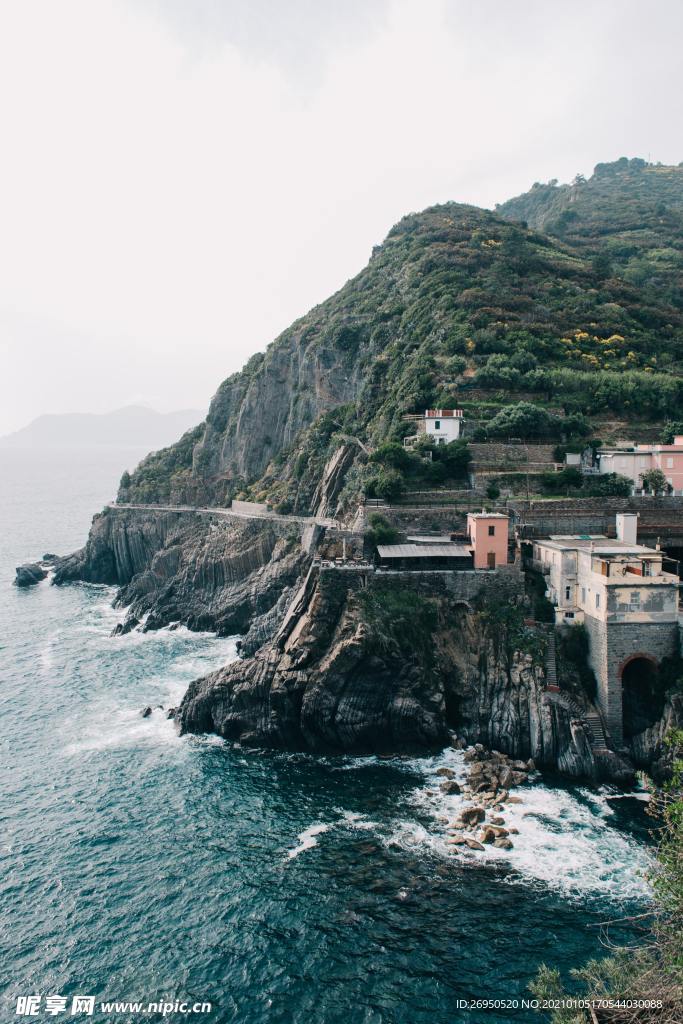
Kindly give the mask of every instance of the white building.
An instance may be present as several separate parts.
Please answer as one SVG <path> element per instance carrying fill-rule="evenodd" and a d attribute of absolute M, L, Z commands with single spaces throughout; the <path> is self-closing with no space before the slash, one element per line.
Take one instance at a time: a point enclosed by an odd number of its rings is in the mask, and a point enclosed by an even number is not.
<path fill-rule="evenodd" d="M 599 449 L 597 453 L 597 463 L 601 474 L 616 473 L 632 480 L 634 490 L 642 489 L 642 474 L 654 469 L 660 469 L 665 477 L 671 493 L 677 495 L 683 494 L 683 436 L 675 436 L 672 445 L 661 444 L 625 446 L 621 448 L 610 449 L 606 448 Z"/>
<path fill-rule="evenodd" d="M 426 434 L 434 439 L 437 444 L 444 444 L 457 440 L 461 437 L 463 425 L 463 410 L 451 409 L 434 409 L 425 411 L 424 416 Z"/>
<path fill-rule="evenodd" d="M 598 698 L 614 742 L 620 747 L 626 724 L 626 736 L 633 735 L 637 729 L 623 719 L 622 689 L 627 683 L 637 688 L 640 684 L 633 674 L 642 661 L 650 671 L 678 648 L 678 575 L 664 570 L 662 551 L 637 544 L 636 538 L 637 515 L 619 514 L 617 518 L 617 541 L 601 536 L 553 536 L 533 543 L 534 566 L 546 576 L 546 595 L 555 607 L 556 623 L 565 625 L 583 623 L 587 628 L 590 640 L 590 663 L 598 681 Z M 633 719 L 639 723 L 647 719 L 648 708 Z M 641 700 L 635 690 L 628 699 Z M 632 663 L 638 664 L 624 676 L 626 669 Z"/>
<path fill-rule="evenodd" d="M 426 436 L 437 444 L 446 444 L 459 439 L 463 433 L 464 420 L 462 410 L 452 409 L 434 409 L 425 411 L 423 419 L 411 416 L 410 419 L 416 422 L 418 433 L 405 437 L 403 443 L 405 448 L 412 449 Z"/>

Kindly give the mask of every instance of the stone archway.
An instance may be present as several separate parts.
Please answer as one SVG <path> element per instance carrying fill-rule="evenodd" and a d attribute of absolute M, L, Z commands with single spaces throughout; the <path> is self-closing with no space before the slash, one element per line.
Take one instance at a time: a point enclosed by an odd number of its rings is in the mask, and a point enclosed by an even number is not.
<path fill-rule="evenodd" d="M 622 699 L 623 733 L 625 739 L 629 739 L 651 726 L 662 716 L 665 700 L 664 688 L 659 671 L 659 663 L 654 656 L 645 652 L 638 652 L 625 659 L 619 667 L 619 676 L 622 686 Z"/>

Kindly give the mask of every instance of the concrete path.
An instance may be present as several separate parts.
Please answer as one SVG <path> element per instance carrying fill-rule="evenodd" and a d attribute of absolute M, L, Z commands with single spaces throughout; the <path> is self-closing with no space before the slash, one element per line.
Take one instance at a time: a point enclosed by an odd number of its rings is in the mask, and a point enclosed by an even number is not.
<path fill-rule="evenodd" d="M 284 515 L 274 512 L 256 512 L 234 511 L 230 508 L 214 507 L 200 507 L 181 505 L 136 504 L 110 503 L 104 507 L 113 510 L 136 510 L 167 513 L 187 512 L 197 514 L 223 515 L 230 518 L 241 519 L 269 520 L 303 526 L 339 527 L 338 522 L 331 518 L 289 515 Z"/>

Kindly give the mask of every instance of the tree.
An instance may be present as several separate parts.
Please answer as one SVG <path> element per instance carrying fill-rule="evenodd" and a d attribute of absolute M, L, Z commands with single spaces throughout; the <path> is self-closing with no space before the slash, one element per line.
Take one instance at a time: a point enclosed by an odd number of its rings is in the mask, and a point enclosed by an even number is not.
<path fill-rule="evenodd" d="M 493 419 L 487 424 L 487 433 L 492 437 L 529 437 L 540 436 L 548 433 L 551 425 L 551 418 L 547 411 L 540 407 L 528 402 L 520 402 L 515 405 L 507 406 L 501 409 Z"/>
<path fill-rule="evenodd" d="M 601 496 L 616 496 L 627 497 L 631 495 L 633 487 L 631 479 L 615 473 L 611 473 L 598 476 L 584 488 L 587 496 L 603 497 Z"/>
<path fill-rule="evenodd" d="M 371 461 L 382 465 L 391 467 L 398 470 L 405 470 L 410 464 L 412 458 L 401 444 L 394 442 L 389 442 L 379 446 L 371 455 Z"/>
<path fill-rule="evenodd" d="M 652 469 L 640 474 L 644 490 L 650 491 L 655 496 L 668 490 L 668 483 L 665 474 L 659 469 Z"/>
<path fill-rule="evenodd" d="M 683 421 L 675 421 L 667 420 L 660 434 L 660 442 L 668 445 L 673 444 L 674 437 L 678 435 L 683 435 Z"/>
<path fill-rule="evenodd" d="M 390 468 L 386 469 L 382 469 L 375 482 L 374 489 L 377 497 L 386 501 L 391 502 L 399 498 L 405 489 L 405 484 L 402 474 L 395 469 Z"/>
<path fill-rule="evenodd" d="M 385 517 L 378 513 L 374 513 L 369 517 L 369 521 L 371 529 L 368 533 L 368 538 L 373 545 L 384 544 L 392 544 L 397 542 L 400 537 L 400 533 L 388 521 Z"/>
<path fill-rule="evenodd" d="M 486 490 L 486 495 L 488 499 L 493 501 L 497 500 L 500 496 L 500 488 L 495 480 L 490 480 L 487 485 Z"/>

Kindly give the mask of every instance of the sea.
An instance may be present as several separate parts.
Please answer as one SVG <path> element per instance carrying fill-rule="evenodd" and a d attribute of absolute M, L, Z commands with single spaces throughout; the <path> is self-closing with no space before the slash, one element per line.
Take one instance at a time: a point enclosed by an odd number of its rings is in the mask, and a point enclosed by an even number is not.
<path fill-rule="evenodd" d="M 419 758 L 323 757 L 242 749 L 213 737 L 179 737 L 165 710 L 178 704 L 189 681 L 236 658 L 236 640 L 182 629 L 111 636 L 123 613 L 112 607 L 114 588 L 84 584 L 13 587 L 14 567 L 49 552 L 64 554 L 84 544 L 92 515 L 114 496 L 122 470 L 133 468 L 143 451 L 103 449 L 0 453 L 0 1020 L 209 1021 L 213 1024 L 493 1024 L 547 1020 L 530 1005 L 529 987 L 542 963 L 558 969 L 566 980 L 572 968 L 608 953 L 611 942 L 643 942 L 638 916 L 648 913 L 650 846 L 645 792 L 576 784 L 541 775 L 505 813 L 506 823 L 520 829 L 511 851 L 458 854 L 446 842 L 445 824 L 457 814 L 462 798 L 441 793 L 436 769 L 447 765 L 464 778 L 463 753 L 453 750 Z"/>

